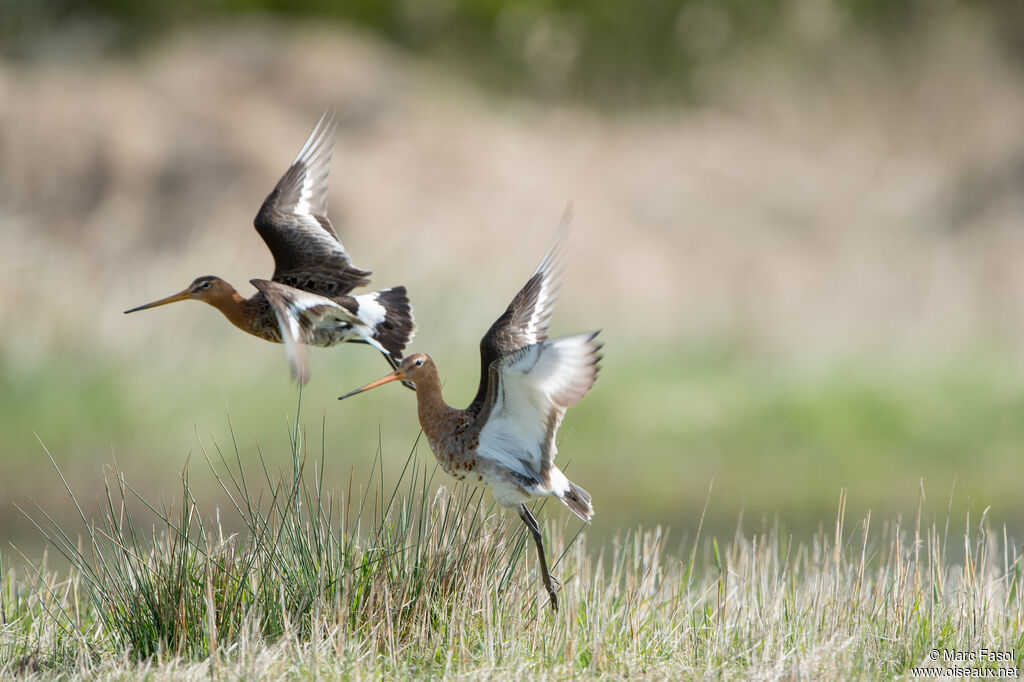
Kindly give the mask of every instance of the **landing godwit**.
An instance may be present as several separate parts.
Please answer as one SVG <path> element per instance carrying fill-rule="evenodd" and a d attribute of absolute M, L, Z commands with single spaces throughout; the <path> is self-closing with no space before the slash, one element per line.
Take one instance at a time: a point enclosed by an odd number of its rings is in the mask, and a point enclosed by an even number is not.
<path fill-rule="evenodd" d="M 593 342 L 598 331 L 548 340 L 548 325 L 556 299 L 558 279 L 566 229 L 563 225 L 539 267 L 480 342 L 481 376 L 477 395 L 466 409 L 457 409 L 445 404 L 437 368 L 428 354 L 409 354 L 391 374 L 338 398 L 342 399 L 396 380 L 415 384 L 419 420 L 428 443 L 443 469 L 458 480 L 470 479 L 488 486 L 499 504 L 516 510 L 534 538 L 543 581 L 553 609 L 558 610 L 557 596 L 548 570 L 539 526 L 525 503 L 533 498 L 555 496 L 588 524 L 594 515 L 590 494 L 569 480 L 553 462 L 557 452 L 555 435 L 566 410 L 580 401 L 597 380 L 600 344 Z"/>
<path fill-rule="evenodd" d="M 355 288 L 368 285 L 370 272 L 355 267 L 326 215 L 328 178 L 336 126 L 333 114 L 326 112 L 285 174 L 265 200 L 253 223 L 275 258 L 275 270 L 271 279 L 250 279 L 257 292 L 246 300 L 229 284 L 217 276 L 201 276 L 177 294 L 125 311 L 129 313 L 184 300 L 196 299 L 218 308 L 235 327 L 269 341 L 284 344 L 294 377 L 303 384 L 309 380 L 308 364 L 301 344 L 325 347 L 344 342 L 366 343 L 379 350 L 395 369 L 416 328 L 404 285 L 356 296 L 347 295 Z"/>

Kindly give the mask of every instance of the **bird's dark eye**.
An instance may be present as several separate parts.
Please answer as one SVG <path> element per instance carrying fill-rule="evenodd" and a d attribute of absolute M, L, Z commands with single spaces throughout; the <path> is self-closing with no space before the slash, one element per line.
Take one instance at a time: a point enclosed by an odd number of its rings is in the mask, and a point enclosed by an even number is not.
<path fill-rule="evenodd" d="M 208 289 L 212 286 L 212 282 L 208 281 L 205 281 L 200 284 L 200 289 Z"/>
<path fill-rule="evenodd" d="M 417 366 L 421 366 L 423 365 L 423 361 L 422 359 L 418 359 L 415 361 L 415 365 Z"/>

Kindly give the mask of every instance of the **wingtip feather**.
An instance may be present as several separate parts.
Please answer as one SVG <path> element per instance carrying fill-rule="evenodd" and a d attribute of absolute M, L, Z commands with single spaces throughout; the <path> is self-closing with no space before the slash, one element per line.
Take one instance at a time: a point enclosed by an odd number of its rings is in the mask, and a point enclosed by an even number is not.
<path fill-rule="evenodd" d="M 337 121 L 333 108 L 327 107 L 295 159 L 294 163 L 306 161 L 313 157 L 326 145 L 328 157 L 332 151 L 337 125 Z"/>

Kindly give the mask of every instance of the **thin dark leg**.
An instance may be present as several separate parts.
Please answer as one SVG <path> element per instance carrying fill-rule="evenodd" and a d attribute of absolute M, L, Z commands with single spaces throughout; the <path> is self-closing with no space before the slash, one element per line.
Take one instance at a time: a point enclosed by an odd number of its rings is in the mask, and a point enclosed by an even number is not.
<path fill-rule="evenodd" d="M 549 595 L 551 605 L 554 611 L 558 612 L 558 602 L 555 590 L 552 581 L 552 576 L 549 574 L 544 552 L 542 537 L 538 524 L 536 520 L 524 504 L 520 504 L 520 516 L 530 531 L 535 542 L 540 565 L 541 575 L 546 589 Z"/>
<path fill-rule="evenodd" d="M 399 369 L 400 363 L 393 358 L 387 352 L 382 352 L 382 354 L 391 367 L 395 370 Z M 399 383 L 412 390 L 416 391 L 415 385 L 410 381 L 404 380 Z M 369 343 L 364 340 L 359 340 L 354 342 L 363 343 Z"/>

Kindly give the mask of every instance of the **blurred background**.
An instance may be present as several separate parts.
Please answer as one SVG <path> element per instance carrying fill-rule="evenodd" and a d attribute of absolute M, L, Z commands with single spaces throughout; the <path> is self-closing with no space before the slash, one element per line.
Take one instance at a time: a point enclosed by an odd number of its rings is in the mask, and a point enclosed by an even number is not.
<path fill-rule="evenodd" d="M 185 466 L 206 510 L 225 503 L 201 455 L 217 443 L 230 453 L 232 429 L 245 468 L 288 472 L 287 427 L 298 401 L 282 348 L 237 332 L 213 308 L 190 302 L 124 317 L 122 310 L 179 291 L 198 275 L 218 274 L 250 296 L 249 279 L 271 275 L 273 261 L 250 221 L 327 106 L 339 112 L 329 213 L 356 265 L 374 271 L 374 288 L 406 284 L 421 327 L 412 348 L 433 354 L 452 405 L 464 406 L 475 392 L 478 339 L 536 267 L 568 202 L 575 204 L 574 233 L 553 334 L 601 328 L 606 357 L 596 389 L 568 415 L 560 434 L 561 464 L 595 499 L 594 540 L 631 525 L 669 525 L 678 536 L 692 533 L 707 499 L 706 530 L 723 535 L 776 522 L 798 536 L 832 525 L 841 488 L 848 489 L 847 518 L 912 519 L 921 503 L 926 517 L 976 523 L 981 512 L 1019 538 L 1024 528 L 1024 267 L 1024 4 L 921 0 L 637 0 L 527 0 L 322 1 L 0 1 L 0 537 L 31 549 L 36 536 L 16 509 L 38 503 L 59 519 L 74 512 L 42 448 L 48 447 L 88 511 L 102 495 L 104 468 L 116 465 L 148 500 L 180 500 L 179 476 Z M 303 394 L 302 420 L 312 454 L 325 453 L 328 488 L 366 481 L 378 447 L 393 479 L 418 433 L 413 394 L 394 385 L 339 404 L 336 396 L 385 373 L 387 366 L 368 348 L 313 349 L 311 382 Z M 578 522 L 555 510 L 556 527 Z M 424 445 L 419 462 L 434 466 Z"/>

